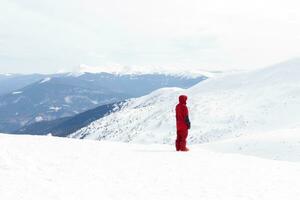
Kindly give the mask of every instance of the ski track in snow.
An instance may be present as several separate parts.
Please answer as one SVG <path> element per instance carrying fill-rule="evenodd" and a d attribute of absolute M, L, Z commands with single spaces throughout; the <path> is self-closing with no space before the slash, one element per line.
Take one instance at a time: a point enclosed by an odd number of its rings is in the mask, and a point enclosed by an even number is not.
<path fill-rule="evenodd" d="M 92 200 L 100 199 L 161 200 L 174 199 L 197 200 L 201 199 L 210 200 L 271 200 L 282 199 L 294 200 L 299 199 L 300 193 L 299 187 L 300 163 L 276 161 L 241 155 L 219 153 L 206 150 L 200 145 L 193 145 L 188 153 L 174 151 L 174 147 L 169 145 L 145 145 L 118 143 L 103 141 L 79 140 L 46 136 L 16 136 L 0 134 L 0 199 L 7 200 L 64 200 L 68 199 L 77 200 L 87 199 Z"/>

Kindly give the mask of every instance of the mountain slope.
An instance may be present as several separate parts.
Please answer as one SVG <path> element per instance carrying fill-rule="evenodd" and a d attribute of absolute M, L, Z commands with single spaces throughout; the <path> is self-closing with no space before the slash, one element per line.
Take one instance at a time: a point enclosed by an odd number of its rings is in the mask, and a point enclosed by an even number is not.
<path fill-rule="evenodd" d="M 24 126 L 37 122 L 54 120 L 60 118 L 72 116 L 90 109 L 103 105 L 124 100 L 124 99 L 141 96 L 159 88 L 169 86 L 174 86 L 187 88 L 207 78 L 206 77 L 188 78 L 154 74 L 142 75 L 118 75 L 103 73 L 95 74 L 85 73 L 79 76 L 73 76 L 69 74 L 60 75 L 59 77 L 54 76 L 50 76 L 36 82 L 23 88 L 6 95 L 0 96 L 0 131 L 5 132 L 13 132 Z"/>
<path fill-rule="evenodd" d="M 4 75 L 0 74 L 0 95 L 5 95 L 3 94 L 9 93 L 15 91 L 19 91 L 17 90 L 33 83 L 46 77 L 48 75 L 36 74 L 25 75 L 15 74 L 10 74 Z"/>
<path fill-rule="evenodd" d="M 42 135 L 50 134 L 54 136 L 57 136 L 64 137 L 88 125 L 92 122 L 112 112 L 116 111 L 121 103 L 112 103 L 114 104 L 109 104 L 100 106 L 95 108 L 76 115 L 75 116 L 62 118 L 50 121 L 44 121 L 31 124 L 27 126 L 25 126 L 18 130 L 13 133 L 18 134 Z"/>
<path fill-rule="evenodd" d="M 299 127 L 300 111 L 300 60 L 296 59 L 288 62 L 281 63 L 277 65 L 254 71 L 249 72 L 237 73 L 207 80 L 190 88 L 185 90 L 177 89 L 167 89 L 159 90 L 149 95 L 136 99 L 129 100 L 120 111 L 98 120 L 86 127 L 69 136 L 71 137 L 104 140 L 144 142 L 149 143 L 155 142 L 160 143 L 173 143 L 175 131 L 174 108 L 177 103 L 177 99 L 180 94 L 186 94 L 189 96 L 188 105 L 190 109 L 190 118 L 192 123 L 192 127 L 189 138 L 189 142 L 196 143 L 200 143 L 236 137 L 253 132 L 266 131 L 296 127 Z"/>
<path fill-rule="evenodd" d="M 262 200 L 279 199 L 298 200 L 300 194 L 299 187 L 300 167 L 299 163 L 275 161 L 246 156 L 217 153 L 204 150 L 199 146 L 192 146 L 193 151 L 186 153 L 175 152 L 173 146 L 165 145 L 140 145 L 92 141 L 86 140 L 74 140 L 65 138 L 28 136 L 17 136 L 0 134 L 0 199 L 11 200 L 21 199 L 26 200 L 41 200 L 66 199 L 79 200 L 86 199 L 90 200 L 107 199 L 111 200 L 115 199 L 148 200 L 182 199 L 197 200 L 201 199 L 210 200 L 220 199 L 233 200 L 240 200 L 257 199 Z"/>
<path fill-rule="evenodd" d="M 201 145 L 201 148 L 211 150 L 217 152 L 234 154 L 238 154 L 254 156 L 263 158 L 268 159 L 285 161 L 296 162 L 300 162 L 300 131 L 299 127 L 294 129 L 279 130 L 268 132 L 259 132 L 254 134 L 242 136 L 237 138 L 229 139 L 205 144 Z"/>

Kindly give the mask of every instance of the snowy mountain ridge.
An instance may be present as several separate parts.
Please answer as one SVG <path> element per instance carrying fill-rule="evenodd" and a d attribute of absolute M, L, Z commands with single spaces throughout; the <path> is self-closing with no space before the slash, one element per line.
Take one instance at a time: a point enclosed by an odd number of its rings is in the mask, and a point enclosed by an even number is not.
<path fill-rule="evenodd" d="M 299 60 L 285 62 L 266 68 L 248 72 L 237 73 L 209 79 L 190 88 L 185 90 L 172 88 L 159 90 L 140 98 L 130 100 L 125 103 L 120 111 L 111 114 L 70 135 L 70 137 L 103 140 L 150 143 L 173 143 L 175 133 L 174 108 L 177 103 L 177 99 L 180 94 L 185 94 L 189 96 L 188 103 L 192 125 L 189 138 L 189 142 L 196 143 L 201 143 L 238 137 L 252 132 L 269 131 L 288 128 L 299 127 L 300 111 L 300 67 Z"/>
<path fill-rule="evenodd" d="M 222 72 L 220 71 L 208 71 L 204 70 L 196 69 L 191 70 L 184 67 L 176 67 L 148 66 L 143 66 L 145 67 L 138 66 L 134 66 L 114 65 L 100 66 L 100 67 L 81 64 L 80 66 L 75 68 L 72 72 L 68 74 L 71 76 L 80 76 L 86 73 L 107 73 L 119 75 L 138 75 L 149 74 L 168 75 L 181 77 L 186 78 L 195 78 L 200 76 L 204 76 L 209 78 L 214 77 L 220 75 L 224 73 L 234 73 L 235 71 Z"/>

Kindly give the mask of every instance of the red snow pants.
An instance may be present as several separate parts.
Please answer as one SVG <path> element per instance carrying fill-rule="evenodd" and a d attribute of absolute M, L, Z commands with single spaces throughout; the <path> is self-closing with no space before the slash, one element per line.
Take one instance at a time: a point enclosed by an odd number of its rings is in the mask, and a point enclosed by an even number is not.
<path fill-rule="evenodd" d="M 186 148 L 186 141 L 188 134 L 188 130 L 177 130 L 176 148 L 177 151 L 184 151 Z"/>

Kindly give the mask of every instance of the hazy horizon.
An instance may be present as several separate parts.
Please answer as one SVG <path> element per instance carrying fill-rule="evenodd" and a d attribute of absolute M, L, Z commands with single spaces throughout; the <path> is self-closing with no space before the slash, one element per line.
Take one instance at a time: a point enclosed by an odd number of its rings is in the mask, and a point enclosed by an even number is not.
<path fill-rule="evenodd" d="M 157 66 L 151 70 L 148 69 L 149 66 L 125 66 L 117 65 L 119 66 L 113 65 L 109 66 L 109 65 L 101 67 L 97 66 L 89 66 L 81 64 L 75 67 L 71 67 L 67 69 L 65 68 L 60 69 L 56 71 L 52 71 L 48 69 L 49 71 L 40 70 L 32 71 L 28 71 L 24 70 L 13 72 L 9 71 L 5 72 L 0 71 L 0 74 L 6 75 L 13 74 L 21 74 L 25 75 L 30 74 L 46 74 L 44 75 L 56 74 L 79 73 L 83 72 L 98 73 L 103 72 L 112 73 L 117 72 L 123 73 L 123 72 L 127 73 L 126 70 L 130 73 L 131 72 L 160 73 L 165 73 L 170 72 L 172 75 L 172 71 L 173 73 L 188 72 L 189 70 L 190 69 L 185 69 L 183 65 L 182 68 L 179 68 L 173 69 L 165 65 L 165 69 L 164 66 Z M 295 60 L 300 60 L 300 58 L 292 58 L 290 59 L 281 61 L 264 66 L 249 68 L 232 68 L 228 69 L 216 68 L 196 68 L 192 69 L 191 74 L 198 72 L 199 74 L 202 70 L 205 74 L 205 72 L 210 72 L 214 73 L 221 72 L 229 72 L 251 70 L 260 69 L 273 66 L 282 63 L 284 63 Z M 107 69 L 111 67 L 113 69 Z M 84 66 L 83 68 L 81 67 Z M 158 70 L 161 69 L 163 70 Z"/>
<path fill-rule="evenodd" d="M 217 0 L 166 0 L 162 1 L 156 0 L 151 1 L 141 0 L 115 0 L 109 1 L 97 0 L 64 0 L 40 1 L 2 0 L 0 4 L 0 25 L 1 29 L 0 38 L 0 73 L 42 73 L 46 74 L 64 71 L 72 71 L 82 64 L 90 66 L 138 66 L 142 69 L 152 67 L 181 68 L 185 70 L 193 70 L 198 69 L 210 71 L 245 70 L 269 66 L 286 60 L 300 56 L 300 14 L 299 10 L 300 2 L 295 0 L 251 0 L 246 1 L 232 0 L 225 1 Z"/>

